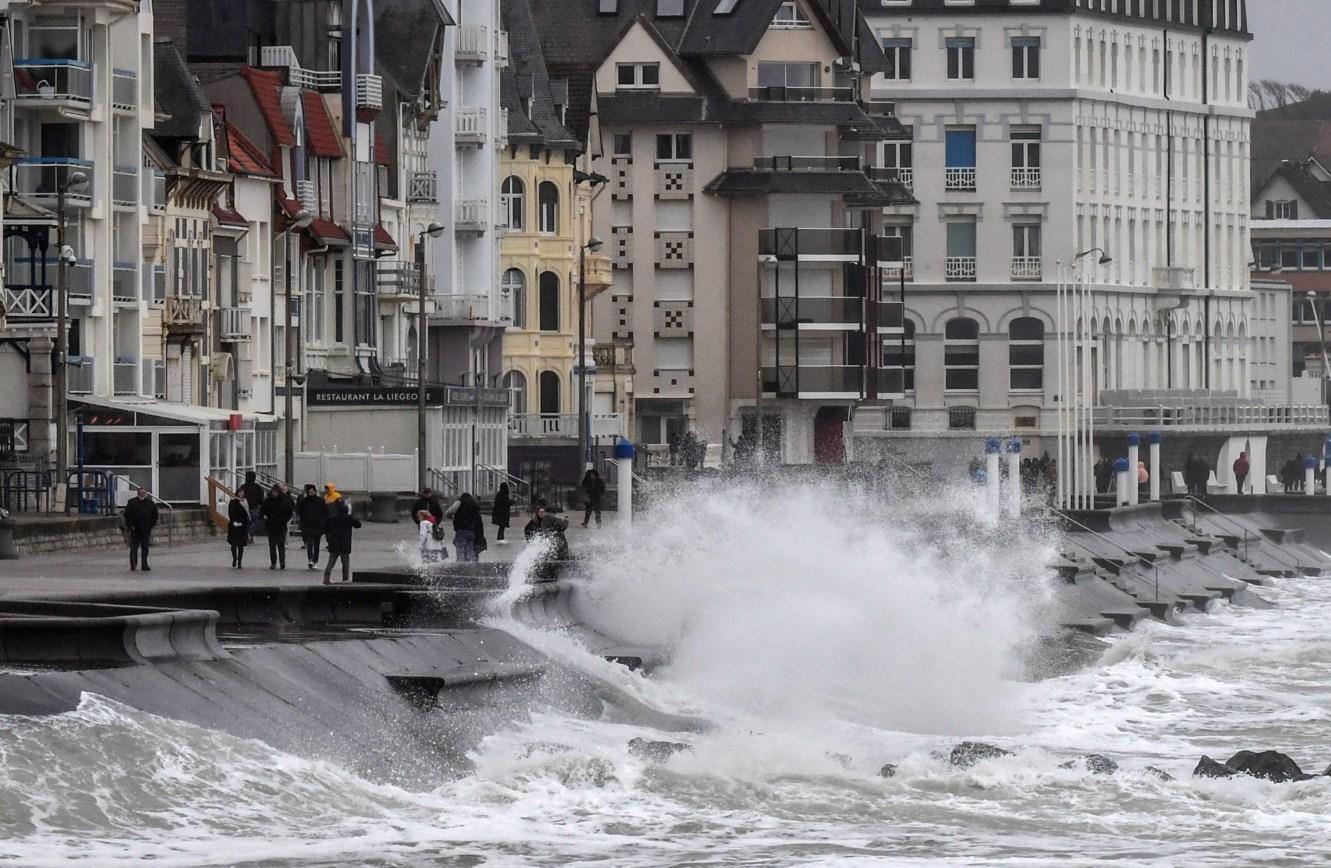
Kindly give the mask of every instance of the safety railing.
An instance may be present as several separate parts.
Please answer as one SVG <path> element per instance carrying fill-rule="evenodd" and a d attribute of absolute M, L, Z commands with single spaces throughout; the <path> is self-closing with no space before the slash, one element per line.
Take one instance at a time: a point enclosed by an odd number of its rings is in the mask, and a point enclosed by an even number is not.
<path fill-rule="evenodd" d="M 501 483 L 508 483 L 515 503 L 532 503 L 533 487 L 531 483 L 516 476 L 501 468 L 482 464 L 477 467 L 478 476 L 488 484 L 480 487 L 487 492 L 496 491 Z"/>
<path fill-rule="evenodd" d="M 1223 525 L 1231 530 L 1239 530 L 1243 545 L 1244 559 L 1247 560 L 1249 555 L 1249 541 L 1260 538 L 1250 534 L 1248 529 L 1231 517 L 1220 512 L 1194 495 L 1186 495 L 1183 499 L 1189 502 L 1192 521 L 1192 528 L 1195 533 L 1204 533 L 1198 524 L 1198 506 L 1206 511 L 1211 515 L 1211 520 Z M 1274 560 L 1287 567 L 1290 567 L 1287 554 L 1275 546 L 1265 552 Z M 1293 569 L 1300 572 L 1303 568 L 1302 559 L 1297 555 L 1293 555 L 1294 560 Z"/>

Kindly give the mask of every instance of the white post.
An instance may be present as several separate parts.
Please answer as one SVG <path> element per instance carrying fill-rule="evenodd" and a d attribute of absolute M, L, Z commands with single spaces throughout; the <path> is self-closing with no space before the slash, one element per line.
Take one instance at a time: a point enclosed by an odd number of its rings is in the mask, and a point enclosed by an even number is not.
<path fill-rule="evenodd" d="M 1327 495 L 1331 497 L 1331 436 L 1328 437 L 1324 445 L 1323 460 L 1324 481 Z"/>
<path fill-rule="evenodd" d="M 986 498 L 988 510 L 993 517 L 997 518 L 1001 509 L 1000 482 L 1000 459 L 999 455 L 1001 447 L 1000 440 L 996 437 L 990 437 L 986 442 Z"/>
<path fill-rule="evenodd" d="M 1022 512 L 1022 482 L 1020 469 L 1021 451 L 1021 440 L 1014 437 L 1008 443 L 1007 457 L 1008 461 L 1008 513 L 1010 517 L 1019 517 Z"/>
<path fill-rule="evenodd" d="M 1149 497 L 1151 502 L 1158 502 L 1160 498 L 1160 481 L 1161 467 L 1160 460 L 1161 438 L 1159 432 L 1151 432 L 1149 436 Z"/>
<path fill-rule="evenodd" d="M 1127 459 L 1116 459 L 1114 466 L 1117 489 L 1116 506 L 1123 506 L 1128 504 L 1129 491 L 1128 464 Z"/>
<path fill-rule="evenodd" d="M 1065 327 L 1066 320 L 1064 307 L 1063 268 L 1060 260 L 1056 265 L 1056 361 L 1058 372 L 1059 403 L 1057 408 L 1058 430 L 1056 476 L 1057 503 L 1060 508 L 1067 508 L 1066 483 L 1068 469 L 1066 457 L 1067 419 L 1068 394 L 1066 370 Z"/>
<path fill-rule="evenodd" d="M 1137 505 L 1139 501 L 1139 448 L 1140 438 L 1138 434 L 1131 432 L 1128 436 L 1127 464 L 1130 481 L 1128 488 L 1128 505 Z"/>
<path fill-rule="evenodd" d="M 633 444 L 627 440 L 621 438 L 614 447 L 614 455 L 617 467 L 617 507 L 619 515 L 619 522 L 622 527 L 627 528 L 632 524 L 632 512 L 633 466 L 635 451 Z"/>
<path fill-rule="evenodd" d="M 1305 496 L 1312 496 L 1315 492 L 1315 474 L 1317 461 L 1313 456 L 1309 455 L 1304 459 L 1305 471 Z"/>

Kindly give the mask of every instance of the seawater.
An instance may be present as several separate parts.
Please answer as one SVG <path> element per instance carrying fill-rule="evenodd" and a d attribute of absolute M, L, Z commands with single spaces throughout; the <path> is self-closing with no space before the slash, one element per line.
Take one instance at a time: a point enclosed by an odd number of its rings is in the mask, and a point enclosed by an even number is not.
<path fill-rule="evenodd" d="M 671 663 L 645 678 L 582 652 L 573 638 L 511 623 L 500 609 L 492 622 L 664 712 L 701 716 L 711 724 L 699 733 L 661 733 L 614 712 L 590 721 L 536 706 L 482 741 L 467 774 L 422 792 L 363 779 L 339 767 L 86 696 L 77 711 L 53 717 L 0 717 L 0 864 L 337 866 L 991 865 L 1324 865 L 1331 861 L 1331 778 L 1280 786 L 1254 779 L 1202 780 L 1189 775 L 1201 753 L 1223 758 L 1240 748 L 1280 748 L 1315 773 L 1331 762 L 1331 579 L 1286 579 L 1260 591 L 1276 609 L 1225 607 L 1107 640 L 1091 665 L 1057 677 L 1032 679 L 1030 654 L 1058 617 L 1045 566 L 1057 547 L 1051 534 L 986 522 L 967 492 L 924 492 L 896 502 L 828 487 L 689 488 L 658 504 L 629 534 L 607 528 L 596 540 L 593 574 L 579 591 L 602 630 L 669 646 Z M 983 739 L 1016 752 L 960 771 L 935 756 L 961 738 Z M 632 738 L 683 741 L 692 747 L 662 763 L 637 757 L 627 747 Z M 1119 773 L 1103 777 L 1059 765 L 1091 751 L 1118 761 Z M 889 761 L 898 767 L 890 780 L 877 773 Z M 522 594 L 519 575 L 505 600 Z"/>

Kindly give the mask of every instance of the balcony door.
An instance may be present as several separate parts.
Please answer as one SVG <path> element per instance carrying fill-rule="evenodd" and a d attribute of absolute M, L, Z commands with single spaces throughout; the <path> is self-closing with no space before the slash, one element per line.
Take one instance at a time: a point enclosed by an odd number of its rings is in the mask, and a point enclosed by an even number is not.
<path fill-rule="evenodd" d="M 848 417 L 846 407 L 820 407 L 814 419 L 814 459 L 816 464 L 843 464 L 845 459 L 844 437 L 845 423 Z"/>

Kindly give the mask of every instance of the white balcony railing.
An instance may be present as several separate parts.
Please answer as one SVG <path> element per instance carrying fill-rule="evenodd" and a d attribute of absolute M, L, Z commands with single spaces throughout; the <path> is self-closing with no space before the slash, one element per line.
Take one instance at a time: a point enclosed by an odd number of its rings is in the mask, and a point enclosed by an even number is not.
<path fill-rule="evenodd" d="M 138 203 L 139 185 L 135 166 L 118 166 L 113 169 L 112 184 L 112 204 L 117 207 L 136 207 Z"/>
<path fill-rule="evenodd" d="M 1041 186 L 1041 167 L 1013 167 L 1011 171 L 1011 188 L 1015 190 L 1038 190 Z"/>
<path fill-rule="evenodd" d="M 221 339 L 226 342 L 246 342 L 251 339 L 252 329 L 252 321 L 251 314 L 248 308 L 234 307 L 223 307 L 221 311 Z"/>
<path fill-rule="evenodd" d="M 10 192 L 16 193 L 44 205 L 56 206 L 59 188 L 66 188 L 65 201 L 68 206 L 87 207 L 91 205 L 95 179 L 95 169 L 91 161 L 67 157 L 38 158 L 19 159 L 12 167 L 12 185 Z M 81 173 L 88 179 L 86 183 L 71 186 L 69 182 L 76 173 Z"/>
<path fill-rule="evenodd" d="M 414 171 L 409 173 L 408 201 L 414 203 L 435 204 L 438 200 L 437 191 L 438 187 L 437 174 L 433 169 L 428 171 Z"/>
<path fill-rule="evenodd" d="M 286 68 L 288 72 L 288 82 L 291 86 L 326 92 L 341 91 L 341 72 L 336 70 L 322 71 L 304 69 L 300 66 L 294 49 L 288 45 L 261 47 L 259 65 L 266 67 Z"/>
<path fill-rule="evenodd" d="M 86 109 L 93 101 L 94 87 L 93 66 L 89 63 L 67 59 L 27 59 L 13 61 L 15 96 L 20 103 L 32 102 L 63 103 Z"/>
<path fill-rule="evenodd" d="M 468 321 L 487 321 L 491 319 L 491 300 L 489 296 L 481 295 L 435 295 L 434 300 L 436 316 L 441 319 Z"/>
<path fill-rule="evenodd" d="M 945 279 L 951 281 L 974 281 L 976 277 L 977 260 L 975 256 L 963 257 L 950 257 L 945 258 Z"/>
<path fill-rule="evenodd" d="M 319 212 L 318 191 L 315 182 L 307 179 L 294 182 L 294 189 L 301 208 L 316 216 Z"/>
<path fill-rule="evenodd" d="M 909 280 L 913 279 L 913 256 L 905 256 L 902 260 L 903 269 L 891 268 L 884 269 L 884 274 L 883 278 L 885 288 L 890 288 L 895 289 L 895 285 L 899 283 L 902 278 Z M 904 275 L 900 272 L 904 269 Z"/>
<path fill-rule="evenodd" d="M 116 261 L 112 265 L 112 293 L 113 301 L 120 303 L 135 303 L 139 301 L 139 290 L 136 265 L 134 262 Z"/>
<path fill-rule="evenodd" d="M 1042 273 L 1042 261 L 1041 257 L 1021 256 L 1015 256 L 1011 259 L 1010 272 L 1011 280 L 1040 280 Z"/>
<path fill-rule="evenodd" d="M 112 76 L 112 107 L 117 110 L 124 111 L 134 111 L 139 104 L 138 81 L 137 73 L 132 70 L 114 69 Z"/>
<path fill-rule="evenodd" d="M 502 66 L 507 66 L 509 59 L 509 36 L 507 31 L 503 30 L 496 31 L 495 60 L 495 64 Z"/>
<path fill-rule="evenodd" d="M 482 62 L 489 58 L 490 47 L 488 26 L 482 25 L 463 25 L 456 28 L 456 36 L 455 59 L 462 62 Z"/>
<path fill-rule="evenodd" d="M 383 85 L 381 76 L 371 74 L 358 74 L 356 80 L 356 92 L 357 104 L 359 108 L 377 110 L 382 109 L 383 99 Z"/>
<path fill-rule="evenodd" d="M 510 436 L 524 438 L 576 438 L 578 434 L 578 417 L 576 413 L 566 414 L 514 414 L 509 417 Z M 591 413 L 589 432 L 593 439 L 621 437 L 625 434 L 623 414 L 617 413 Z"/>
<path fill-rule="evenodd" d="M 139 365 L 137 359 L 125 358 L 115 362 L 113 366 L 113 389 L 115 395 L 134 395 L 138 394 L 140 378 Z"/>
<path fill-rule="evenodd" d="M 487 111 L 485 107 L 468 107 L 458 109 L 455 116 L 455 139 L 457 143 L 466 143 L 483 144 L 487 137 Z"/>
<path fill-rule="evenodd" d="M 977 177 L 975 167 L 947 167 L 945 171 L 945 188 L 949 190 L 975 190 Z"/>
<path fill-rule="evenodd" d="M 464 199 L 456 201 L 455 216 L 455 227 L 456 231 L 483 232 L 488 228 L 488 202 L 484 199 Z"/>
<path fill-rule="evenodd" d="M 66 367 L 67 391 L 72 394 L 89 394 L 93 391 L 94 365 L 91 358 L 70 356 Z"/>

